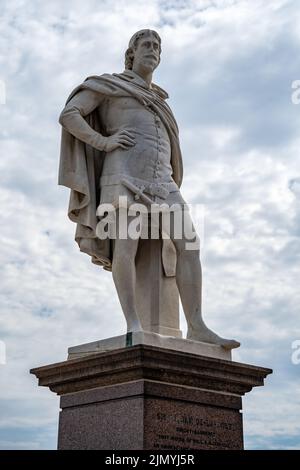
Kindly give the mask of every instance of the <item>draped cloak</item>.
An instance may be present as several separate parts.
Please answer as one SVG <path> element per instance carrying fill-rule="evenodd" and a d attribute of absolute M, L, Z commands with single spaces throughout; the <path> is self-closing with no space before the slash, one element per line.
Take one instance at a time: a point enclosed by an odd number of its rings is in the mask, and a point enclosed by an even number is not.
<path fill-rule="evenodd" d="M 59 174 L 59 184 L 70 188 L 70 195 L 68 213 L 70 220 L 76 223 L 75 239 L 81 251 L 90 255 L 93 263 L 102 266 L 107 270 L 111 270 L 113 253 L 112 241 L 108 239 L 102 240 L 96 237 L 96 227 L 98 222 L 96 211 L 100 201 L 100 180 L 104 159 L 106 154 L 83 142 L 71 134 L 64 128 L 62 128 Z M 123 97 L 127 96 L 134 97 L 143 105 L 158 114 L 168 133 L 171 147 L 171 163 L 173 172 L 172 176 L 177 186 L 181 187 L 183 170 L 177 123 L 169 106 L 165 101 L 168 97 L 167 93 L 158 86 L 152 83 L 151 88 L 147 89 L 133 81 L 129 81 L 126 72 L 119 74 L 106 74 L 88 77 L 82 84 L 75 88 L 68 98 L 67 102 L 80 91 L 86 89 L 99 93 L 108 97 Z M 97 108 L 84 118 L 95 131 L 107 137 L 105 125 L 101 120 Z M 175 255 L 169 243 L 168 249 L 170 256 Z"/>

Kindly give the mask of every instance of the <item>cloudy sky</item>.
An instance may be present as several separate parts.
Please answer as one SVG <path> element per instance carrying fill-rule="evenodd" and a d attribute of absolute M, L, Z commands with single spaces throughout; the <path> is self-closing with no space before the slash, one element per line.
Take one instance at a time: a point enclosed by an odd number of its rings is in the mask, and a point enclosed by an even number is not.
<path fill-rule="evenodd" d="M 249 449 L 300 449 L 300 365 L 292 362 L 292 342 L 300 338 L 299 306 L 300 254 L 300 105 L 291 103 L 292 82 L 300 78 L 300 13 L 298 0 L 197 0 L 146 0 L 84 0 L 43 1 L 35 0 L 0 0 L 0 99 L 0 181 L 1 226 L 0 261 L 1 297 L 0 340 L 5 342 L 7 351 L 6 365 L 0 365 L 0 449 L 54 449 L 56 445 L 58 408 L 58 398 L 47 389 L 37 387 L 36 379 L 27 372 L 33 367 L 64 360 L 69 346 L 121 334 L 126 330 L 110 274 L 91 264 L 89 257 L 79 252 L 74 240 L 74 226 L 67 219 L 68 190 L 57 186 L 57 177 L 60 135 L 58 116 L 70 91 L 89 75 L 123 71 L 123 54 L 133 32 L 146 27 L 156 29 L 162 37 L 162 60 L 153 80 L 167 90 L 179 125 L 185 171 L 183 194 L 190 203 L 205 205 L 205 219 L 202 258 L 204 277 L 204 316 L 209 325 L 223 335 L 239 339 L 243 346 L 233 354 L 235 360 L 273 368 L 275 373 L 267 379 L 265 387 L 253 390 L 244 400 L 245 446 Z"/>

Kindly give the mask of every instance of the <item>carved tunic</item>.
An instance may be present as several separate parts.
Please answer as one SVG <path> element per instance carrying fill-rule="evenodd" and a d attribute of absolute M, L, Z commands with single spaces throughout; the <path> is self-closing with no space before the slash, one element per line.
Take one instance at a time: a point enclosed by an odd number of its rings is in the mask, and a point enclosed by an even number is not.
<path fill-rule="evenodd" d="M 102 96 L 90 90 L 82 90 L 71 99 L 61 114 L 60 122 L 72 134 L 97 148 L 101 148 L 101 142 L 98 134 L 89 127 L 83 117 L 96 108 L 100 114 L 101 121 L 105 126 L 106 135 L 111 135 L 122 129 L 129 129 L 134 136 L 136 145 L 127 149 L 119 148 L 106 154 L 100 182 L 101 190 L 101 203 L 110 203 L 117 207 L 120 196 L 127 196 L 130 204 L 132 201 L 145 203 L 145 197 L 155 203 L 180 204 L 185 204 L 178 187 L 172 178 L 171 153 L 170 142 L 167 130 L 157 114 L 148 107 L 144 106 L 133 97 L 112 97 Z M 138 84 L 149 88 L 143 79 L 130 70 L 125 72 Z"/>

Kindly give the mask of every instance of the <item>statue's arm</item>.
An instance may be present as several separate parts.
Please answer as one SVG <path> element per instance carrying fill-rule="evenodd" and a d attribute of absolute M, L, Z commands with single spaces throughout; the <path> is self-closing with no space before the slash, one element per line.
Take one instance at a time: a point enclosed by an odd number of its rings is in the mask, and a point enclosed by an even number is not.
<path fill-rule="evenodd" d="M 105 150 L 105 146 L 107 141 L 107 138 L 94 130 L 87 122 L 84 118 L 86 116 L 96 109 L 103 102 L 104 96 L 91 90 L 84 89 L 78 92 L 67 104 L 61 113 L 59 119 L 60 124 L 70 133 L 80 140 L 100 150 Z"/>
<path fill-rule="evenodd" d="M 127 149 L 135 144 L 135 139 L 131 130 L 121 129 L 114 135 L 106 137 L 93 129 L 84 118 L 102 104 L 105 98 L 99 93 L 85 89 L 78 92 L 67 104 L 60 115 L 59 122 L 67 131 L 80 140 L 99 150 L 103 150 L 106 152 L 110 152 L 119 147 L 125 149 Z"/>

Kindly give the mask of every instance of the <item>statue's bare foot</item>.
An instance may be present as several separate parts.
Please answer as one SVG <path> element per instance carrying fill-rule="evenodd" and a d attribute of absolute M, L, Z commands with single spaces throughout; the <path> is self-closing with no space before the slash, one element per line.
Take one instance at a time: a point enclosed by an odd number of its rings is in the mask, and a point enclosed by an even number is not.
<path fill-rule="evenodd" d="M 204 323 L 196 329 L 190 326 L 189 326 L 187 334 L 187 339 L 196 341 L 209 343 L 216 344 L 221 346 L 225 349 L 229 350 L 240 347 L 240 343 L 238 341 L 231 339 L 226 339 L 219 336 L 207 327 Z"/>

